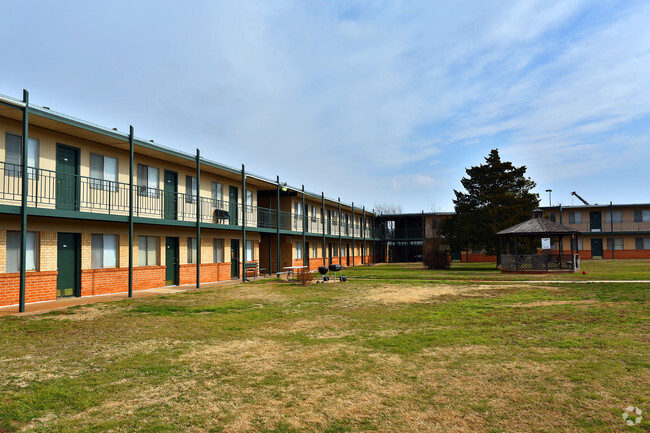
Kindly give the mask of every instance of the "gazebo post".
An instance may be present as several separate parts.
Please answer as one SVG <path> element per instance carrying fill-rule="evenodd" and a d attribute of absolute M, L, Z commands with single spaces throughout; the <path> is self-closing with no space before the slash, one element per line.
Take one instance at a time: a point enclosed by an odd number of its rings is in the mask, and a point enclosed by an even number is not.
<path fill-rule="evenodd" d="M 519 269 L 519 264 L 517 254 L 517 237 L 516 235 L 513 237 L 514 241 L 514 250 L 515 266 L 515 270 L 518 271 Z"/>

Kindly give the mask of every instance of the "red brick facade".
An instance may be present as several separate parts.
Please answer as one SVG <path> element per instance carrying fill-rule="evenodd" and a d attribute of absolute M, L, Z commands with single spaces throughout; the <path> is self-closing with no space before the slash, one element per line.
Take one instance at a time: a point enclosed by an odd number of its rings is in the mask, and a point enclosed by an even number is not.
<path fill-rule="evenodd" d="M 26 288 L 25 303 L 44 301 L 56 300 L 57 271 L 46 271 L 42 272 L 26 272 Z M 20 277 L 20 273 L 6 273 L 0 275 L 0 306 L 14 305 L 19 303 Z"/>

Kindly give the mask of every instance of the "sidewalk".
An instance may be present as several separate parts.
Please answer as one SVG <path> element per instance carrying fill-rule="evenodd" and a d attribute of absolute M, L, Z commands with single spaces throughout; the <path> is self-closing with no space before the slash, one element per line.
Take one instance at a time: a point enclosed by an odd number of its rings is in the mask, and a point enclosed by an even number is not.
<path fill-rule="evenodd" d="M 62 310 L 74 306 L 123 300 L 128 299 L 128 292 L 121 292 L 112 294 L 76 297 L 65 298 L 49 301 L 31 303 L 25 304 L 25 313 L 19 313 L 19 305 L 14 305 L 10 306 L 0 307 L 0 316 L 17 315 L 21 316 L 26 315 L 39 314 L 56 310 Z M 193 283 L 188 285 L 163 287 L 144 290 L 133 291 L 133 298 L 151 297 L 163 294 L 183 292 L 197 288 Z M 240 280 L 206 283 L 201 284 L 201 288 L 220 286 L 224 286 L 241 283 L 241 278 Z M 262 276 L 257 279 L 264 279 Z"/>

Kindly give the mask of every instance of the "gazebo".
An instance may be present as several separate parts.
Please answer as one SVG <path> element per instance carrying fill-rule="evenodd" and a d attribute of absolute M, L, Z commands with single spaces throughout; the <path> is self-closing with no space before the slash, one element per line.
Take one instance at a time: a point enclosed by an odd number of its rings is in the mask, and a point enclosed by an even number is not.
<path fill-rule="evenodd" d="M 580 269 L 580 260 L 577 250 L 579 231 L 571 227 L 568 227 L 545 218 L 541 209 L 533 210 L 533 218 L 498 232 L 501 255 L 501 272 L 537 273 L 556 272 L 574 272 Z M 570 249 L 570 254 L 563 254 L 563 241 L 564 237 L 569 237 Z M 551 238 L 557 238 L 557 250 L 551 249 Z M 538 246 L 537 239 L 541 239 L 541 250 Z"/>

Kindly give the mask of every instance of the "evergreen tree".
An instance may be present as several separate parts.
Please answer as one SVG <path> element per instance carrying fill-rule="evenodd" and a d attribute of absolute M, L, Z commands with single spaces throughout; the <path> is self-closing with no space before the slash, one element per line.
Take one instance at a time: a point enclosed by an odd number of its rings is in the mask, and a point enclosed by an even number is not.
<path fill-rule="evenodd" d="M 467 177 L 462 178 L 461 182 L 466 192 L 454 191 L 456 197 L 453 201 L 455 205 L 455 215 L 442 221 L 440 232 L 446 245 L 453 249 L 483 249 L 489 255 L 495 254 L 499 257 L 497 232 L 531 218 L 531 213 L 539 204 L 539 195 L 530 191 L 537 185 L 529 178 L 525 177 L 526 166 L 516 167 L 510 162 L 501 160 L 497 149 L 492 149 L 484 164 L 466 169 Z"/>

